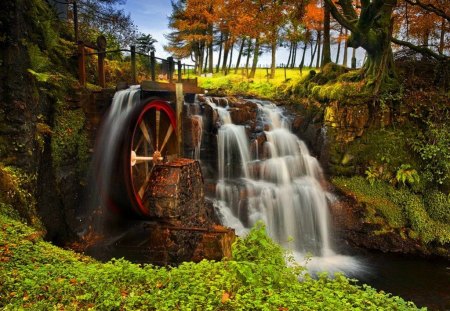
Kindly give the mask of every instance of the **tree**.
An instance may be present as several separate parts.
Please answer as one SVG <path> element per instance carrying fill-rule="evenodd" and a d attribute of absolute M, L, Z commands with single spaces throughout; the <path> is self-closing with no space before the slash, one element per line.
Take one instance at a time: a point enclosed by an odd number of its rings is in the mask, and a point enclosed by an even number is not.
<path fill-rule="evenodd" d="M 348 39 L 348 46 L 355 48 L 362 47 L 367 51 L 367 60 L 363 68 L 363 76 L 368 79 L 369 85 L 374 85 L 374 92 L 378 93 L 382 84 L 391 82 L 396 79 L 391 45 L 392 31 L 393 27 L 392 16 L 394 9 L 397 5 L 397 0 L 360 0 L 361 8 L 359 13 L 351 0 L 341 0 L 337 3 L 341 10 L 340 12 L 332 0 L 325 0 L 329 7 L 334 18 L 343 26 L 352 32 Z"/>
<path fill-rule="evenodd" d="M 73 0 L 77 6 L 77 12 L 79 28 L 79 40 L 90 42 L 95 42 L 96 38 L 99 34 L 103 34 L 105 37 L 114 39 L 108 41 L 116 41 L 120 47 L 127 46 L 134 42 L 137 36 L 137 28 L 131 19 L 130 14 L 126 14 L 123 9 L 118 9 L 118 6 L 124 5 L 126 1 L 124 0 Z M 73 6 L 69 6 L 71 9 L 70 13 L 71 13 L 72 21 L 74 16 Z"/>
<path fill-rule="evenodd" d="M 136 47 L 138 52 L 145 54 L 156 51 L 155 50 L 154 44 L 158 41 L 149 34 L 141 34 L 136 40 Z"/>
<path fill-rule="evenodd" d="M 317 67 L 320 63 L 320 50 L 321 40 L 324 23 L 323 24 L 324 18 L 324 14 L 323 9 L 317 1 L 312 1 L 306 6 L 305 23 L 306 27 L 311 33 L 311 40 L 313 40 L 314 33 L 315 35 L 315 47 L 312 47 L 313 41 L 311 41 L 311 58 L 310 67 L 313 65 L 314 58 L 317 54 Z"/>
<path fill-rule="evenodd" d="M 448 56 L 436 52 L 429 48 L 395 38 L 392 36 L 394 28 L 393 14 L 398 7 L 398 0 L 360 0 L 360 9 L 356 9 L 356 2 L 349 0 L 340 0 L 336 4 L 331 0 L 325 0 L 330 7 L 331 13 L 338 22 L 347 29 L 352 32 L 347 41 L 349 46 L 355 48 L 361 47 L 365 49 L 367 57 L 362 72 L 363 77 L 367 79 L 368 85 L 373 85 L 375 95 L 379 92 L 382 85 L 394 82 L 396 78 L 391 41 L 400 45 L 406 46 L 416 51 L 441 60 L 448 60 Z M 409 4 L 417 6 L 429 13 L 436 14 L 446 19 L 450 10 L 445 0 L 406 0 Z M 421 14 L 421 19 L 425 20 L 428 14 Z"/>
<path fill-rule="evenodd" d="M 327 3 L 325 1 L 324 6 L 324 26 L 323 47 L 322 66 L 326 65 L 326 64 L 331 62 L 331 45 L 330 30 L 331 18 L 330 13 L 330 9 Z"/>

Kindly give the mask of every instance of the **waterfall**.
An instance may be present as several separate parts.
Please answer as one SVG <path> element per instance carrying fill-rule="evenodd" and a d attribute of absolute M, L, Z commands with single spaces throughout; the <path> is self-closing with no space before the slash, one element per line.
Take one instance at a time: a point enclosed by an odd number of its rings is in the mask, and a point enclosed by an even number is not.
<path fill-rule="evenodd" d="M 98 233 L 102 233 L 105 229 L 105 218 L 101 215 L 106 213 L 106 206 L 110 205 L 109 199 L 106 195 L 111 192 L 114 185 L 114 178 L 117 173 L 117 152 L 124 127 L 128 117 L 133 108 L 140 100 L 140 86 L 132 86 L 128 89 L 117 91 L 114 96 L 110 107 L 104 117 L 98 132 L 95 145 L 90 179 L 88 188 L 89 192 L 86 199 L 84 215 L 80 216 L 82 222 L 86 222 L 81 226 L 83 231 L 78 234 L 83 235 L 88 230 L 95 229 Z"/>
<path fill-rule="evenodd" d="M 258 155 L 258 143 L 249 139 L 244 126 L 233 124 L 228 107 L 218 107 L 207 97 L 205 102 L 217 112 L 221 125 L 218 130 L 218 178 L 216 186 L 216 204 L 224 224 L 234 228 L 239 235 L 245 234 L 257 221 L 262 220 L 266 225 L 268 234 L 275 240 L 284 246 L 293 250 L 299 261 L 307 254 L 312 254 L 318 270 L 323 269 L 323 260 L 317 264 L 317 258 L 325 258 L 339 261 L 341 266 L 344 261 L 353 268 L 355 261 L 348 257 L 335 254 L 330 236 L 329 214 L 326 194 L 321 185 L 322 170 L 316 158 L 311 156 L 304 142 L 290 131 L 290 124 L 280 108 L 270 102 L 254 101 L 258 107 L 258 119 L 263 123 L 265 139 L 262 148 L 262 156 Z M 326 270 L 334 270 L 326 264 Z M 249 152 L 252 145 L 255 152 Z"/>

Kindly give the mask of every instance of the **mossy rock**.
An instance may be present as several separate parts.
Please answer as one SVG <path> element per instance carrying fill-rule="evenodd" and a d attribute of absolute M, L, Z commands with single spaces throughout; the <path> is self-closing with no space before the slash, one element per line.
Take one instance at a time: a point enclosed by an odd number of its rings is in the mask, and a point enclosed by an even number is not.
<path fill-rule="evenodd" d="M 43 227 L 36 210 L 36 201 L 29 189 L 32 188 L 35 182 L 35 176 L 30 175 L 15 167 L 5 167 L 0 164 L 0 204 L 3 210 L 8 211 L 7 214 L 13 214 L 26 221 L 28 225 L 29 225 L 44 232 Z"/>

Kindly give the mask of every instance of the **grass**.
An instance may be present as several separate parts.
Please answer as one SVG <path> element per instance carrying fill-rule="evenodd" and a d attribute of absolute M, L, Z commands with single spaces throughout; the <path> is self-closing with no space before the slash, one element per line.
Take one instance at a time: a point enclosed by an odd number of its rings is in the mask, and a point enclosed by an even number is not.
<path fill-rule="evenodd" d="M 226 77 L 223 73 L 216 73 L 211 77 L 199 77 L 199 86 L 211 92 L 226 95 L 239 95 L 263 98 L 274 99 L 280 98 L 285 96 L 286 90 L 292 88 L 299 83 L 306 79 L 310 70 L 309 68 L 304 68 L 302 76 L 298 69 L 286 69 L 286 76 L 284 68 L 277 68 L 275 76 L 273 79 L 268 78 L 268 72 L 270 75 L 270 69 L 258 68 L 253 79 L 249 79 L 241 69 L 235 74 L 233 69 Z"/>
<path fill-rule="evenodd" d="M 367 286 L 357 286 L 354 281 L 338 274 L 331 278 L 323 274 L 317 280 L 305 275 L 298 281 L 299 274 L 305 270 L 297 265 L 286 266 L 284 250 L 268 238 L 262 224 L 253 229 L 246 239 L 238 239 L 233 250 L 233 259 L 217 262 L 205 260 L 199 263 L 186 262 L 176 268 L 162 268 L 149 265 L 140 266 L 121 259 L 101 263 L 82 255 L 56 247 L 42 240 L 37 232 L 16 219 L 6 216 L 4 205 L 0 211 L 0 308 L 6 310 L 28 309 L 33 310 L 350 310 L 417 310 L 416 305 Z"/>

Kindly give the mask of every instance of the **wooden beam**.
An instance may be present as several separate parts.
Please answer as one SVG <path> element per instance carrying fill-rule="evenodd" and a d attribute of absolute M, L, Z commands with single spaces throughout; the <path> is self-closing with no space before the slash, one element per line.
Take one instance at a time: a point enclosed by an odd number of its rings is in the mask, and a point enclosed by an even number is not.
<path fill-rule="evenodd" d="M 176 88 L 176 105 L 177 127 L 177 151 L 179 157 L 183 157 L 183 130 L 182 128 L 183 118 L 182 118 L 184 102 L 183 83 L 177 83 L 175 84 Z"/>
<path fill-rule="evenodd" d="M 172 92 L 176 92 L 176 88 L 175 84 L 171 83 L 167 83 L 152 81 L 142 81 L 141 84 L 141 89 L 144 91 L 153 91 Z M 189 94 L 200 94 L 204 93 L 204 90 L 198 87 L 196 83 L 196 80 L 182 80 L 183 88 L 184 93 Z"/>

